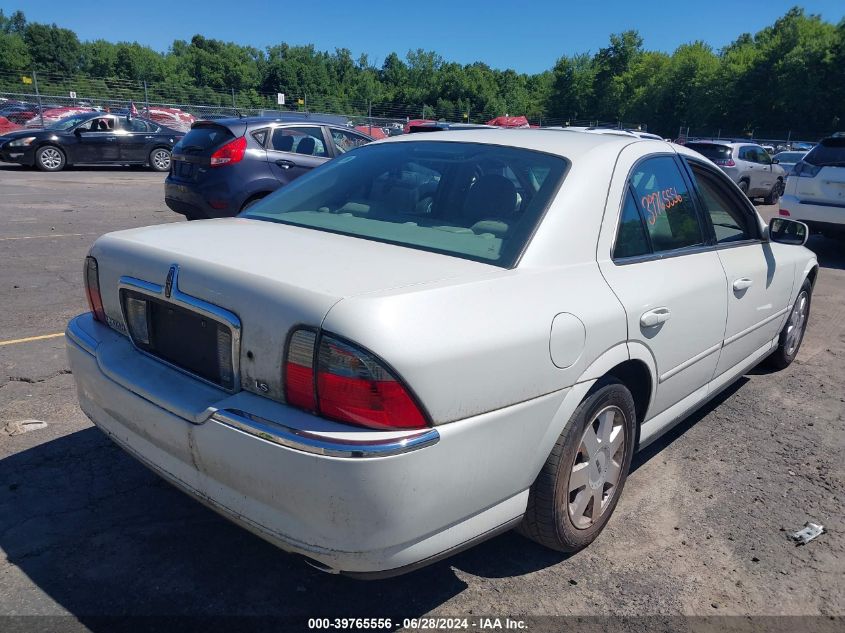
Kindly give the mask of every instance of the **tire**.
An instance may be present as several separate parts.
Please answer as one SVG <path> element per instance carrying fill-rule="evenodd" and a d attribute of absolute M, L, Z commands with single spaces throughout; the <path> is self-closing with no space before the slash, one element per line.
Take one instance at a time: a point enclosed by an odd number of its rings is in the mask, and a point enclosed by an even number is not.
<path fill-rule="evenodd" d="M 778 180 L 773 186 L 771 191 L 764 199 L 764 204 L 771 205 L 776 204 L 782 194 L 783 185 L 782 181 Z"/>
<path fill-rule="evenodd" d="M 795 359 L 802 343 L 809 317 L 812 292 L 812 286 L 809 279 L 805 279 L 791 310 L 788 318 L 780 334 L 777 348 L 767 359 L 767 364 L 776 369 L 783 369 L 789 366 Z"/>
<path fill-rule="evenodd" d="M 739 187 L 743 193 L 747 196 L 748 196 L 749 189 L 749 185 L 748 181 L 744 180 L 741 180 L 738 184 Z"/>
<path fill-rule="evenodd" d="M 619 499 L 630 468 L 636 437 L 637 426 L 634 400 L 629 390 L 615 378 L 604 378 L 597 382 L 573 414 L 532 486 L 525 515 L 518 529 L 523 535 L 548 548 L 563 552 L 575 552 L 589 545 L 600 533 L 608 521 Z M 602 504 L 597 517 L 592 515 L 597 503 Z M 576 469 L 580 475 L 573 479 Z"/>
<path fill-rule="evenodd" d="M 171 151 L 165 148 L 155 148 L 150 152 L 148 163 L 151 169 L 158 172 L 166 172 L 170 170 L 171 158 Z"/>
<path fill-rule="evenodd" d="M 66 158 L 64 152 L 59 148 L 53 145 L 45 145 L 37 150 L 35 156 L 35 164 L 38 169 L 42 171 L 51 172 L 61 171 L 66 165 Z"/>
<path fill-rule="evenodd" d="M 257 203 L 265 197 L 265 195 L 258 195 L 247 200 L 240 208 L 240 213 L 248 209 Z"/>

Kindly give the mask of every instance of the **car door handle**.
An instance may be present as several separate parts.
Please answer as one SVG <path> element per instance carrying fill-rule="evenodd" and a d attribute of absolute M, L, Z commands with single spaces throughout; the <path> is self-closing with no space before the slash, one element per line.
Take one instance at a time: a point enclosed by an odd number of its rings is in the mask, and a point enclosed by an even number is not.
<path fill-rule="evenodd" d="M 275 161 L 275 164 L 284 169 L 288 169 L 296 166 L 296 163 L 292 161 L 284 159 L 279 159 Z"/>
<path fill-rule="evenodd" d="M 670 316 L 670 312 L 668 308 L 664 307 L 659 307 L 641 314 L 640 323 L 642 327 L 653 327 L 669 320 Z"/>
<path fill-rule="evenodd" d="M 749 288 L 753 285 L 753 280 L 749 278 L 739 278 L 733 282 L 732 286 L 735 291 L 740 291 L 745 290 Z"/>

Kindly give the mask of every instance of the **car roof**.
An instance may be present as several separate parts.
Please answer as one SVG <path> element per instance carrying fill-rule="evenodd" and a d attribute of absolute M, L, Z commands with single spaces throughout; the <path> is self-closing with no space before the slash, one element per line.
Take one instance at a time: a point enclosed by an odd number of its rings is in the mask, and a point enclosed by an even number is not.
<path fill-rule="evenodd" d="M 597 134 L 564 128 L 559 130 L 522 128 L 494 128 L 490 129 L 465 129 L 458 131 L 440 131 L 423 134 L 408 134 L 375 141 L 373 144 L 403 142 L 424 142 L 437 141 L 475 143 L 518 147 L 557 155 L 571 159 L 575 159 L 599 147 L 604 147 L 618 151 L 632 143 L 658 143 L 669 146 L 665 141 L 642 139 L 628 135 Z"/>
<path fill-rule="evenodd" d="M 314 123 L 324 125 L 333 125 L 341 127 L 347 126 L 348 119 L 334 115 L 326 115 L 302 113 L 293 113 L 289 114 L 237 117 L 233 117 L 206 119 L 199 119 L 198 121 L 207 121 L 226 126 L 233 125 L 246 125 L 250 127 L 257 125 L 267 124 L 275 122 L 284 123 Z"/>

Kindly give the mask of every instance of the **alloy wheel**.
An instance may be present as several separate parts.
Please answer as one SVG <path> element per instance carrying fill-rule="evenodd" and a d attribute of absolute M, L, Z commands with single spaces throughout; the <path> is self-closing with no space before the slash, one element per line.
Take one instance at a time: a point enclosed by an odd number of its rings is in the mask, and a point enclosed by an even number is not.
<path fill-rule="evenodd" d="M 586 529 L 592 526 L 609 506 L 619 484 L 622 472 L 622 465 L 625 457 L 626 427 L 625 415 L 621 409 L 615 406 L 610 406 L 599 411 L 587 425 L 583 434 L 569 478 L 568 505 L 568 512 L 573 525 L 579 529 Z"/>
<path fill-rule="evenodd" d="M 807 291 L 802 291 L 796 300 L 788 320 L 784 347 L 787 355 L 794 354 L 802 338 L 804 329 L 806 325 L 809 301 L 809 297 Z"/>
<path fill-rule="evenodd" d="M 61 166 L 62 162 L 62 156 L 58 149 L 47 147 L 41 151 L 39 160 L 44 167 L 49 170 L 54 170 Z"/>
<path fill-rule="evenodd" d="M 158 150 L 153 153 L 152 157 L 152 161 L 154 166 L 157 170 L 162 171 L 169 170 L 171 158 L 170 153 L 165 150 Z"/>

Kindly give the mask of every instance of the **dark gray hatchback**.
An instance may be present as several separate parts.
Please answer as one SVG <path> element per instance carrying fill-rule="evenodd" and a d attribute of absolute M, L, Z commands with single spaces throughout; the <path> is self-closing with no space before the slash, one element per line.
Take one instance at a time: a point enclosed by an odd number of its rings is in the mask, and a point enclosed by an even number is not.
<path fill-rule="evenodd" d="M 170 173 L 165 182 L 165 201 L 169 208 L 191 220 L 236 215 L 258 200 L 317 166 L 344 152 L 374 140 L 345 125 L 343 118 L 327 115 L 290 115 L 271 118 L 251 117 L 196 121 L 186 136 L 173 149 Z"/>

